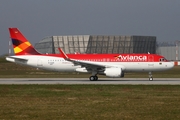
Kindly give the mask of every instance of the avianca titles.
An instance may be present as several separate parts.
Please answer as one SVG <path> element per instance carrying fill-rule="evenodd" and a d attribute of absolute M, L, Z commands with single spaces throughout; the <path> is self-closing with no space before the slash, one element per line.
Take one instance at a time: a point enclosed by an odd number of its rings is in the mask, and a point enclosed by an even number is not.
<path fill-rule="evenodd" d="M 93 74 L 89 77 L 89 80 L 94 81 L 98 80 L 98 76 L 96 75 L 105 75 L 109 77 L 115 78 L 124 77 L 124 73 L 129 72 L 148 72 L 149 74 L 149 80 L 153 80 L 152 73 L 152 72 L 157 71 L 169 70 L 169 69 L 173 68 L 174 64 L 171 62 L 167 60 L 162 56 L 155 54 L 65 54 L 63 50 L 59 47 L 60 54 L 42 54 L 36 51 L 29 41 L 25 38 L 21 32 L 16 28 L 9 28 L 10 36 L 11 37 L 15 55 L 6 57 L 7 62 L 8 61 L 13 62 L 37 68 L 49 70 L 53 71 L 74 72 L 74 71 L 79 72 L 85 72 Z"/>

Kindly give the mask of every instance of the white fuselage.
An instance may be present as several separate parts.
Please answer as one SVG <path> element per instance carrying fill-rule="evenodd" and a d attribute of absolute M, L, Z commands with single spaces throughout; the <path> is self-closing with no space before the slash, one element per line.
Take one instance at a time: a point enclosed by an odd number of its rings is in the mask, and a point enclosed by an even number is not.
<path fill-rule="evenodd" d="M 65 60 L 64 58 L 60 57 L 47 56 L 29 55 L 21 55 L 17 56 L 14 56 L 8 57 L 5 59 L 11 62 L 15 62 L 17 63 L 26 65 L 42 69 L 50 70 L 53 71 L 72 72 L 76 71 L 77 68 L 81 68 L 81 66 L 79 65 L 75 65 L 71 62 Z M 136 72 L 151 71 L 161 71 L 170 69 L 175 65 L 171 62 L 109 62 L 103 61 L 99 62 L 95 61 L 91 61 L 91 62 L 95 62 L 99 64 L 106 65 L 110 65 L 116 67 L 120 66 L 123 67 L 123 71 L 127 72 L 132 71 Z M 26 61 L 22 60 L 19 59 L 26 59 Z M 17 57 L 17 61 L 16 59 Z"/>

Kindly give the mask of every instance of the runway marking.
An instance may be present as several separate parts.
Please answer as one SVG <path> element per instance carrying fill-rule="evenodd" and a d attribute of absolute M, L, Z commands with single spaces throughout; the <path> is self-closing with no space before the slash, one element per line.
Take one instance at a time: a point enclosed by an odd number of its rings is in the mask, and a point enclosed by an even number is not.
<path fill-rule="evenodd" d="M 116 85 L 121 84 L 138 85 L 180 85 L 180 78 L 154 78 L 154 81 L 149 81 L 148 78 L 99 78 L 99 80 L 97 81 L 89 81 L 89 79 L 87 78 L 0 78 L 0 84 L 109 84 Z"/>

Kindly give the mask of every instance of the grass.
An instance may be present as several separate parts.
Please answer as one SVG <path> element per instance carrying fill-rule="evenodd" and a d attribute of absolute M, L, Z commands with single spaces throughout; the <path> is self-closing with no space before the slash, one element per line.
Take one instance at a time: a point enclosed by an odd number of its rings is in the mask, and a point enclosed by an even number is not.
<path fill-rule="evenodd" d="M 180 119 L 180 86 L 160 85 L 153 86 L 153 85 L 94 85 L 0 85 L 0 119 L 51 119 L 84 119 L 84 120 L 95 119 L 102 120 L 106 119 L 108 120 L 121 119 L 146 120 L 166 120 L 164 119 L 173 120 Z"/>
<path fill-rule="evenodd" d="M 7 119 L 34 119 L 38 120 L 47 119 L 45 120 L 54 119 L 64 120 L 67 119 L 82 119 L 87 120 L 92 119 L 105 120 L 103 119 L 112 120 L 120 119 L 125 120 L 179 120 L 180 118 L 180 86 L 178 85 L 0 85 L 0 120 L 2 119 L 6 120 Z M 90 74 L 64 73 L 44 71 L 42 70 L 37 70 L 34 68 L 28 67 L 7 62 L 0 58 L 0 78 L 9 78 L 14 77 L 18 78 L 25 77 L 43 77 L 41 78 L 50 77 L 89 77 Z M 176 66 L 171 70 L 163 72 L 154 72 L 153 75 L 155 77 L 164 77 L 162 78 L 171 77 L 180 77 L 179 70 L 180 72 L 180 67 Z M 148 73 L 126 73 L 124 77 L 133 77 L 137 78 L 142 77 L 148 77 Z"/>

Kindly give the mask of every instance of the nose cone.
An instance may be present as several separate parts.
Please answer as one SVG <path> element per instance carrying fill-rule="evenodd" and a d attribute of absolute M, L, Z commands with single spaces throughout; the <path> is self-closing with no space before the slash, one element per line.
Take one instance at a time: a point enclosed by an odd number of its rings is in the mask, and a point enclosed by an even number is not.
<path fill-rule="evenodd" d="M 169 69 L 173 68 L 174 66 L 174 62 L 168 62 L 167 67 Z"/>

